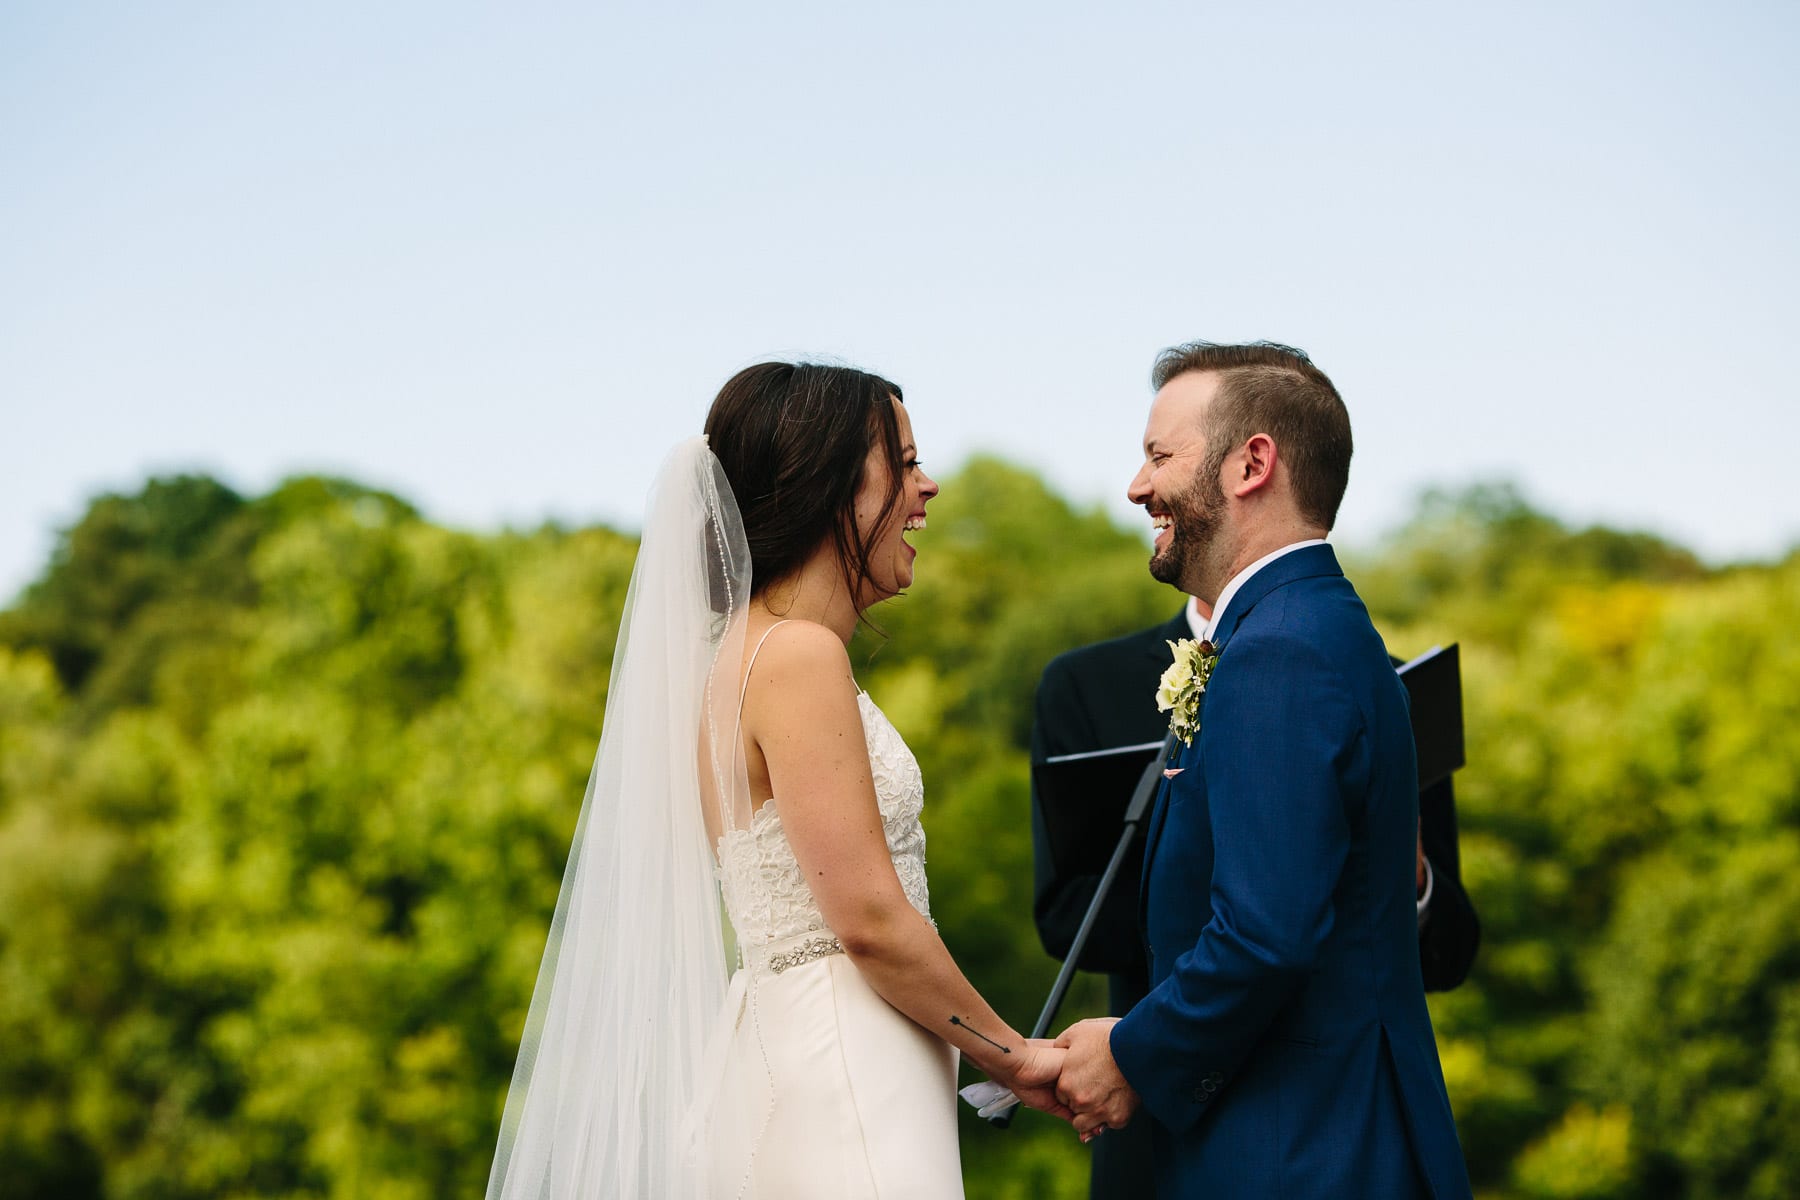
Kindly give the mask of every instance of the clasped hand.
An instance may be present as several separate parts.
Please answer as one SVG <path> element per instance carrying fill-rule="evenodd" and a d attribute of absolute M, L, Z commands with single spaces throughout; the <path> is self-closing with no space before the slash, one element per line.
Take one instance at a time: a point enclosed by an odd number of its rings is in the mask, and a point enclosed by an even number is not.
<path fill-rule="evenodd" d="M 1097 1018 L 1076 1023 L 1053 1042 L 1037 1039 L 1029 1042 L 1020 1061 L 1003 1081 L 1024 1104 L 1071 1122 L 1084 1143 L 1108 1129 L 1124 1128 L 1140 1105 L 1139 1097 L 1120 1072 L 1110 1050 L 1110 1032 L 1117 1018 Z"/>
<path fill-rule="evenodd" d="M 1109 1129 L 1119 1129 L 1128 1124 L 1142 1101 L 1121 1073 L 1110 1049 L 1110 1033 L 1118 1018 L 1096 1018 L 1079 1022 L 1066 1029 L 1053 1045 L 1066 1051 L 1055 1090 L 1058 1102 L 1070 1112 L 1074 1127 L 1084 1143 Z"/>

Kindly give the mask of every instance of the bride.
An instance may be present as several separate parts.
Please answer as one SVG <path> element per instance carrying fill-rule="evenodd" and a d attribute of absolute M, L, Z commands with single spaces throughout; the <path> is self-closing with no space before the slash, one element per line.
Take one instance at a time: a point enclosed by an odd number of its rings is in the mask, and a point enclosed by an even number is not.
<path fill-rule="evenodd" d="M 929 916 L 919 767 L 895 729 L 854 680 L 846 646 L 865 610 L 911 585 L 916 552 L 904 535 L 921 528 L 937 485 L 923 472 L 899 387 L 850 367 L 769 362 L 740 371 L 718 393 L 700 437 L 676 447 L 654 487 L 615 656 L 604 729 L 523 1037 L 487 1191 L 490 1198 L 637 1197 L 961 1197 L 954 1086 L 959 1053 L 1030 1105 L 1061 1113 L 1053 1092 L 1062 1051 L 1022 1037 L 994 1012 L 958 970 Z M 727 981 L 722 905 L 735 938 L 735 970 Z"/>

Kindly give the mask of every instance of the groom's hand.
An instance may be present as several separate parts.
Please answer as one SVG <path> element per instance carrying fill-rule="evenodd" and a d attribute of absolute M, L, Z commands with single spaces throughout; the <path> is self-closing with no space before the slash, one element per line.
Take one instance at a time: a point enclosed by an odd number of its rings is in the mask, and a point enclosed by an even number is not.
<path fill-rule="evenodd" d="M 1124 1128 L 1140 1104 L 1138 1095 L 1119 1071 L 1110 1049 L 1110 1033 L 1118 1018 L 1098 1018 L 1080 1022 L 1065 1030 L 1054 1044 L 1068 1050 L 1056 1088 L 1057 1099 L 1075 1112 L 1074 1126 L 1084 1142 L 1107 1129 Z"/>

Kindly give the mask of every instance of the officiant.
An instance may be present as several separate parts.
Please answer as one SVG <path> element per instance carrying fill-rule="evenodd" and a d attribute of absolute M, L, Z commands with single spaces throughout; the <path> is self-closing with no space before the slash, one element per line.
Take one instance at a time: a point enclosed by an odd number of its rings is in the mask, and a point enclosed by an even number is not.
<path fill-rule="evenodd" d="M 1038 684 L 1031 748 L 1033 765 L 1054 757 L 1162 741 L 1169 721 L 1154 703 L 1158 678 L 1171 661 L 1170 641 L 1199 638 L 1211 614 L 1198 599 L 1191 599 L 1169 622 L 1122 637 L 1074 649 L 1051 661 Z M 1461 884 L 1454 800 L 1447 776 L 1425 788 L 1420 797 L 1419 845 L 1416 876 L 1421 965 L 1426 990 L 1447 990 L 1460 984 L 1470 969 L 1480 939 L 1478 918 Z M 1122 1015 L 1147 993 L 1148 972 L 1137 913 L 1142 861 L 1141 834 L 1100 912 L 1078 967 L 1108 974 L 1110 1014 Z M 1032 814 L 1035 868 L 1034 918 L 1044 949 L 1059 960 L 1065 957 L 1095 893 L 1098 874 L 1060 876 L 1054 866 L 1034 772 Z M 1155 1196 L 1148 1121 L 1138 1121 L 1095 1142 L 1090 1194 L 1094 1200 L 1140 1200 Z"/>

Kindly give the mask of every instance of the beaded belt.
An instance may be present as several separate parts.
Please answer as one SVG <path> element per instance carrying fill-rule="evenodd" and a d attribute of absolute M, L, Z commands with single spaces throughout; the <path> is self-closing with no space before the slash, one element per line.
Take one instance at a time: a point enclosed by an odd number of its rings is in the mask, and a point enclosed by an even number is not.
<path fill-rule="evenodd" d="M 788 948 L 769 953 L 767 948 L 753 948 L 747 956 L 753 962 L 777 976 L 789 969 L 830 956 L 844 953 L 844 948 L 837 937 L 828 933 L 812 935 Z"/>

